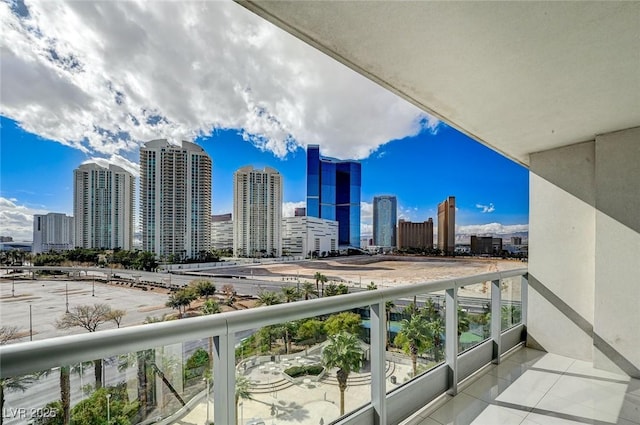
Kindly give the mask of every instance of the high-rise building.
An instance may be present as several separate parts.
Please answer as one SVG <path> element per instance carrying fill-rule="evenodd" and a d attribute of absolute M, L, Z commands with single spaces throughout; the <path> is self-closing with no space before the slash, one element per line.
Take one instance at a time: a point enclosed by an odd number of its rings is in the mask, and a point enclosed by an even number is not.
<path fill-rule="evenodd" d="M 514 236 L 515 237 L 511 237 L 510 241 L 511 245 L 522 245 L 522 237 L 518 237 Z"/>
<path fill-rule="evenodd" d="M 430 250 L 433 249 L 433 222 L 432 218 L 430 218 L 422 223 L 407 221 L 400 219 L 398 225 L 398 236 L 397 245 L 398 249 L 407 248 L 413 248 Z"/>
<path fill-rule="evenodd" d="M 33 240 L 32 253 L 40 253 L 52 251 L 59 251 L 70 250 L 75 247 L 74 238 L 74 218 L 61 213 L 49 213 L 44 215 L 34 214 L 33 233 Z"/>
<path fill-rule="evenodd" d="M 306 216 L 306 208 L 304 207 L 298 207 L 300 208 L 295 208 L 294 215 L 296 217 L 302 217 Z"/>
<path fill-rule="evenodd" d="M 140 150 L 141 211 L 143 250 L 153 252 L 160 258 L 178 260 L 190 258 L 196 258 L 204 252 L 209 251 L 211 246 L 211 210 L 212 162 L 208 154 L 199 146 L 183 140 L 180 145 L 170 144 L 165 138 L 146 142 Z"/>
<path fill-rule="evenodd" d="M 263 170 L 255 169 L 251 166 L 246 166 L 237 170 L 234 174 L 234 219 L 233 248 L 235 256 L 248 257 L 281 256 L 282 194 L 282 178 L 278 171 L 267 166 Z"/>
<path fill-rule="evenodd" d="M 329 255 L 331 253 L 337 253 L 338 249 L 337 241 L 338 237 L 338 223 L 334 221 L 305 216 L 299 216 L 295 217 L 287 217 L 282 219 L 282 247 L 283 251 L 286 255 L 317 256 Z"/>
<path fill-rule="evenodd" d="M 128 250 L 132 248 L 133 235 L 134 179 L 133 175 L 120 167 L 111 164 L 106 168 L 94 163 L 86 163 L 79 166 L 74 172 L 74 209 L 75 231 L 75 246 L 85 248 L 110 249 L 118 248 Z"/>
<path fill-rule="evenodd" d="M 502 238 L 495 238 L 491 236 L 479 236 L 473 235 L 470 237 L 471 253 L 475 255 L 498 255 L 502 253 L 503 247 L 503 242 Z"/>
<path fill-rule="evenodd" d="M 216 215 L 212 215 L 211 230 L 211 245 L 212 249 L 233 249 L 233 224 L 231 212 L 226 214 Z"/>
<path fill-rule="evenodd" d="M 396 236 L 397 208 L 397 200 L 395 196 L 388 196 L 375 196 L 373 200 L 373 245 L 381 247 L 395 247 L 397 243 Z"/>
<path fill-rule="evenodd" d="M 438 205 L 438 248 L 445 254 L 453 254 L 455 249 L 455 196 L 449 196 L 448 198 Z"/>
<path fill-rule="evenodd" d="M 308 145 L 307 150 L 307 216 L 339 221 L 339 245 L 343 247 L 351 246 L 360 247 L 360 229 L 361 163 L 354 161 L 344 161 L 320 156 L 319 145 Z"/>

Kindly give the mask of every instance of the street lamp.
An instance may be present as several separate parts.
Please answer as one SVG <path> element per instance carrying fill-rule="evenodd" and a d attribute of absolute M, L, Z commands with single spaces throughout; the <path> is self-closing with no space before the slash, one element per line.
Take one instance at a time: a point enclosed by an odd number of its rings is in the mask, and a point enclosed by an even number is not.
<path fill-rule="evenodd" d="M 15 277 L 12 277 L 12 297 L 15 297 Z"/>
<path fill-rule="evenodd" d="M 69 313 L 69 309 L 68 292 L 68 284 L 65 284 L 65 290 L 66 308 L 66 313 Z"/>
<path fill-rule="evenodd" d="M 29 304 L 29 327 L 30 341 L 32 341 L 33 334 L 32 323 L 32 306 L 30 302 Z"/>
<path fill-rule="evenodd" d="M 92 282 L 92 297 L 95 297 L 95 276 Z"/>
<path fill-rule="evenodd" d="M 110 402 L 111 394 L 109 393 L 106 394 L 107 404 L 107 425 L 111 424 L 110 423 Z"/>

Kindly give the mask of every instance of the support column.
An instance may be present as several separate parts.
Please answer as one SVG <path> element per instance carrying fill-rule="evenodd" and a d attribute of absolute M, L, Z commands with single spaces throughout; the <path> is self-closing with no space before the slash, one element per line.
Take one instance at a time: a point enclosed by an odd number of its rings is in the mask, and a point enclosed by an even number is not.
<path fill-rule="evenodd" d="M 217 424 L 236 424 L 235 405 L 235 353 L 232 336 L 226 334 L 214 337 L 214 408 L 214 422 Z"/>

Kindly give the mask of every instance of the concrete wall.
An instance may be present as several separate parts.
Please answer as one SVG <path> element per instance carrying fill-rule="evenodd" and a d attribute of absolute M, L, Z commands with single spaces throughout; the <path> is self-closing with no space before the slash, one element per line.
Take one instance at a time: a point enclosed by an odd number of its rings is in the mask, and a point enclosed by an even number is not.
<path fill-rule="evenodd" d="M 640 370 L 640 127 L 596 137 L 596 269 L 594 343 L 594 361 L 596 366 L 607 368 L 626 360 Z"/>
<path fill-rule="evenodd" d="M 636 376 L 640 375 L 640 332 L 637 325 L 640 320 L 640 174 L 640 130 L 638 128 L 597 137 L 594 141 L 538 153 L 531 155 L 529 263 L 530 279 L 528 344 L 559 354 L 595 362 L 596 366 L 625 372 Z"/>

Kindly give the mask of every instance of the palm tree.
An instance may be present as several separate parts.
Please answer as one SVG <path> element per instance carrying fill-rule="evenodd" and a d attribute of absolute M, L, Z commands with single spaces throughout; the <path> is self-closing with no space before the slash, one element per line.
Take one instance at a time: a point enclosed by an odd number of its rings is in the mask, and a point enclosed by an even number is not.
<path fill-rule="evenodd" d="M 70 420 L 70 413 L 71 409 L 70 402 L 70 366 L 60 366 L 60 387 L 61 393 L 62 413 L 63 423 L 67 424 Z"/>
<path fill-rule="evenodd" d="M 323 363 L 326 369 L 338 368 L 336 375 L 338 382 L 340 393 L 340 416 L 344 415 L 344 393 L 347 387 L 347 382 L 349 374 L 354 371 L 358 371 L 361 368 L 363 352 L 359 341 L 355 335 L 346 332 L 342 332 L 329 337 L 329 343 L 324 349 L 322 353 Z"/>
<path fill-rule="evenodd" d="M 199 296 L 204 297 L 207 301 L 210 296 L 214 295 L 216 291 L 216 287 L 211 281 L 207 280 L 197 280 L 190 283 L 190 287 L 192 285 Z"/>
<path fill-rule="evenodd" d="M 279 304 L 283 301 L 278 294 L 274 292 L 266 291 L 261 291 L 258 295 L 258 299 L 256 303 L 257 306 L 267 306 Z"/>
<path fill-rule="evenodd" d="M 521 322 L 521 318 L 522 316 L 521 312 L 521 308 L 513 305 L 503 305 L 501 309 L 501 329 L 506 329 L 513 325 Z"/>
<path fill-rule="evenodd" d="M 466 332 L 468 331 L 470 326 L 469 317 L 467 311 L 462 309 L 459 305 L 458 308 L 458 337 L 460 337 L 462 333 Z"/>
<path fill-rule="evenodd" d="M 128 367 L 136 366 L 137 380 L 137 397 L 138 415 L 140 420 L 144 420 L 147 416 L 149 409 L 149 402 L 153 400 L 153 393 L 154 389 L 149 378 L 152 377 L 151 366 L 155 359 L 155 351 L 152 349 L 134 352 L 119 356 L 117 368 L 119 372 L 124 372 Z"/>
<path fill-rule="evenodd" d="M 431 344 L 433 349 L 433 355 L 434 361 L 439 362 L 440 360 L 440 355 L 442 351 L 442 335 L 445 331 L 443 320 L 440 317 L 428 323 L 428 329 L 430 333 Z"/>
<path fill-rule="evenodd" d="M 423 315 L 427 320 L 431 321 L 435 320 L 440 317 L 437 309 L 435 304 L 431 298 L 428 298 L 425 304 L 423 311 Z"/>
<path fill-rule="evenodd" d="M 211 299 L 207 299 L 202 307 L 202 311 L 204 315 L 208 315 L 217 314 L 221 312 L 220 304 Z M 208 356 L 209 356 L 209 370 L 211 371 L 213 367 L 213 336 L 209 336 Z"/>
<path fill-rule="evenodd" d="M 318 297 L 318 291 L 314 288 L 313 284 L 309 282 L 306 282 L 302 284 L 301 295 L 304 296 L 304 299 L 307 300 L 309 299 L 311 295 Z"/>
<path fill-rule="evenodd" d="M 395 303 L 391 300 L 385 302 L 385 309 L 387 326 L 386 339 L 386 348 L 388 349 L 390 345 L 390 339 L 389 341 L 390 336 L 391 320 L 391 315 L 392 311 L 395 307 Z"/>
<path fill-rule="evenodd" d="M 279 329 L 282 333 L 284 341 L 285 349 L 285 354 L 290 354 L 292 350 L 292 336 L 297 333 L 298 326 L 298 322 L 287 322 L 280 324 Z"/>
<path fill-rule="evenodd" d="M 320 281 L 322 285 L 322 288 L 320 293 L 323 298 L 325 296 L 324 293 L 325 292 L 324 287 L 324 285 L 327 281 L 328 283 L 328 278 L 326 276 L 322 275 L 321 276 Z"/>
<path fill-rule="evenodd" d="M 324 277 L 320 272 L 316 272 L 314 275 L 315 283 L 316 287 L 316 291 L 319 295 L 320 292 L 319 283 L 322 279 Z"/>
<path fill-rule="evenodd" d="M 235 392 L 235 409 L 236 425 L 238 424 L 238 404 L 241 398 L 246 400 L 251 399 L 251 390 L 253 385 L 251 381 L 245 376 L 241 375 L 236 375 Z"/>
<path fill-rule="evenodd" d="M 285 302 L 288 303 L 290 302 L 299 300 L 301 296 L 300 291 L 296 288 L 291 286 L 287 286 L 281 288 Z"/>
<path fill-rule="evenodd" d="M 396 345 L 401 346 L 404 351 L 411 356 L 413 376 L 416 376 L 417 372 L 417 356 L 428 348 L 430 333 L 427 323 L 421 315 L 415 314 L 409 319 L 403 319 L 401 323 L 401 329 L 394 341 Z"/>

